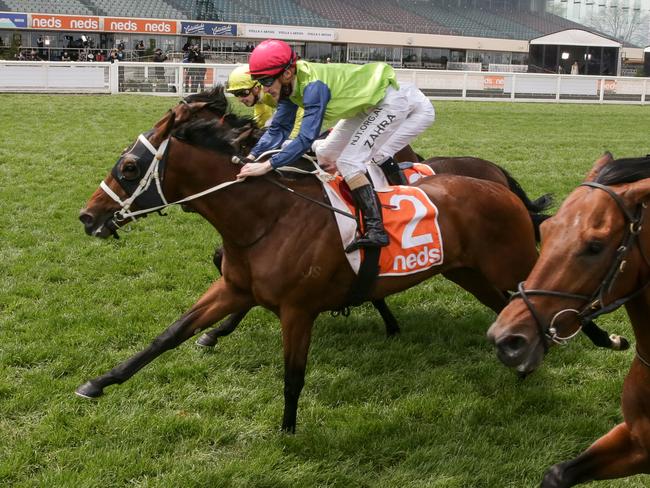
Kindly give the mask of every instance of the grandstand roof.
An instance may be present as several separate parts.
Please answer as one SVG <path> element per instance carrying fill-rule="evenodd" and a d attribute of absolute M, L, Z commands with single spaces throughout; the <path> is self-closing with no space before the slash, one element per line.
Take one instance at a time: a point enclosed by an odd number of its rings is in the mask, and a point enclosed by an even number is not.
<path fill-rule="evenodd" d="M 533 39 L 530 42 L 531 45 L 562 45 L 567 46 L 571 45 L 578 46 L 605 47 L 616 47 L 620 48 L 622 44 L 609 38 L 603 37 L 587 31 L 576 29 L 569 29 L 551 34 Z"/>

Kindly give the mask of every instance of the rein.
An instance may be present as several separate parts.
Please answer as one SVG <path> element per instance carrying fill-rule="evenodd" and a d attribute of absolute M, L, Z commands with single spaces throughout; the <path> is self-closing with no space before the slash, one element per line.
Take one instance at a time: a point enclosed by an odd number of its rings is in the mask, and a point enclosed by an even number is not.
<path fill-rule="evenodd" d="M 139 134 L 136 144 L 141 143 L 152 156 L 145 174 L 133 192 L 127 199 L 123 200 L 103 181 L 99 185 L 102 190 L 121 207 L 109 222 L 111 230 L 115 235 L 128 219 L 133 219 L 156 212 L 160 212 L 164 209 L 171 206 L 185 203 L 202 197 L 238 183 L 242 183 L 246 179 L 237 179 L 224 182 L 197 193 L 173 202 L 168 202 L 162 190 L 163 177 L 161 173 L 162 162 L 166 157 L 171 141 L 171 137 L 166 138 L 157 149 L 149 141 L 144 134 Z M 356 216 L 296 191 L 284 184 L 271 178 L 264 178 L 269 182 L 278 187 L 304 199 L 350 218 L 357 220 Z M 160 205 L 155 206 L 140 210 L 133 211 L 129 210 L 135 200 L 155 187 Z M 333 177 L 321 169 L 312 157 L 304 155 L 304 158 L 314 165 L 314 171 L 308 171 L 297 168 L 287 168 L 282 171 L 313 175 L 324 182 Z M 260 155 L 255 161 L 262 161 L 281 150 L 271 150 Z M 233 156 L 231 163 L 241 165 L 245 164 L 239 157 Z"/>
<path fill-rule="evenodd" d="M 605 295 L 611 291 L 617 277 L 625 268 L 627 262 L 626 258 L 632 248 L 637 244 L 646 265 L 650 267 L 650 263 L 640 244 L 640 237 L 646 204 L 642 203 L 637 206 L 634 214 L 629 210 L 620 196 L 610 187 L 594 182 L 586 182 L 579 185 L 597 189 L 606 192 L 614 201 L 622 213 L 628 225 L 614 260 L 597 289 L 590 296 L 559 291 L 538 289 L 525 290 L 523 281 L 518 286 L 518 292 L 511 295 L 511 300 L 521 298 L 528 308 L 535 322 L 546 353 L 551 342 L 563 345 L 580 332 L 584 324 L 588 323 L 599 316 L 613 311 L 643 293 L 650 284 L 650 280 L 633 292 L 605 306 L 604 301 Z M 559 310 L 547 325 L 530 299 L 531 296 L 549 296 L 561 298 L 581 300 L 587 304 L 580 310 L 570 308 Z M 579 321 L 579 326 L 575 332 L 568 336 L 563 337 L 559 335 L 554 323 L 563 313 L 574 313 Z M 642 358 L 637 350 L 637 355 L 641 362 L 650 368 L 650 362 Z"/>

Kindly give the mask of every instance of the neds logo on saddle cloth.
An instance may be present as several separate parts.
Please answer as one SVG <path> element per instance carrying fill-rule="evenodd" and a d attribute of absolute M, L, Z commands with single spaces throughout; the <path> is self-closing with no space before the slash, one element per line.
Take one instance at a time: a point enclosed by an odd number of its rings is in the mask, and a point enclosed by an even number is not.
<path fill-rule="evenodd" d="M 376 190 L 382 206 L 385 229 L 390 238 L 390 245 L 382 249 L 379 262 L 379 276 L 397 276 L 417 273 L 443 263 L 443 245 L 437 218 L 438 210 L 423 191 L 417 187 L 395 186 Z M 333 205 L 340 208 L 335 202 L 345 202 L 343 210 L 354 213 L 354 207 L 342 197 L 339 187 L 340 178 L 325 185 Z M 344 247 L 353 237 L 348 226 L 351 220 L 337 217 Z M 358 272 L 359 260 L 350 255 L 347 256 L 355 272 Z"/>
<path fill-rule="evenodd" d="M 384 226 L 390 238 L 390 245 L 382 249 L 379 264 L 379 276 L 395 276 L 411 274 L 423 271 L 433 266 L 443 264 L 443 250 L 442 241 L 437 219 L 438 211 L 436 207 L 422 190 L 416 187 L 398 186 L 377 190 L 378 195 L 383 207 Z"/>

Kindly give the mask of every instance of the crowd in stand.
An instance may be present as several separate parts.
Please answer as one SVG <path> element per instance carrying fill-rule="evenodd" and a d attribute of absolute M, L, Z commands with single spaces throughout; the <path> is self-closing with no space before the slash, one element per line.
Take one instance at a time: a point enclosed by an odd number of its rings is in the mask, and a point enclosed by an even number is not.
<path fill-rule="evenodd" d="M 65 46 L 56 48 L 44 45 L 41 37 L 37 40 L 36 47 L 24 48 L 20 45 L 13 57 L 16 61 L 31 61 L 98 62 L 143 61 L 163 62 L 167 60 L 167 56 L 160 48 L 148 53 L 142 40 L 138 41 L 128 57 L 124 43 L 120 42 L 111 49 L 97 49 L 92 39 L 86 40 L 81 39 L 75 40 L 71 38 L 66 39 Z M 198 46 L 192 45 L 185 55 L 190 60 L 182 62 L 206 62 Z"/>

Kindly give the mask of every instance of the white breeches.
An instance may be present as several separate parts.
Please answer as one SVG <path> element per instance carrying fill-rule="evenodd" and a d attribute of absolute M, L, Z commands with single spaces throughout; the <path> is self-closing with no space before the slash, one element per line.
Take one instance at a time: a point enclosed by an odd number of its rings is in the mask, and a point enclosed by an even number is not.
<path fill-rule="evenodd" d="M 346 180 L 356 174 L 365 172 L 367 162 L 382 163 L 387 157 L 391 157 L 432 124 L 435 118 L 435 112 L 431 103 L 417 87 L 408 83 L 401 83 L 399 90 L 389 87 L 384 98 L 379 104 L 352 118 L 339 121 L 326 139 L 315 141 L 312 147 L 319 161 L 323 163 L 335 163 L 340 173 Z"/>

